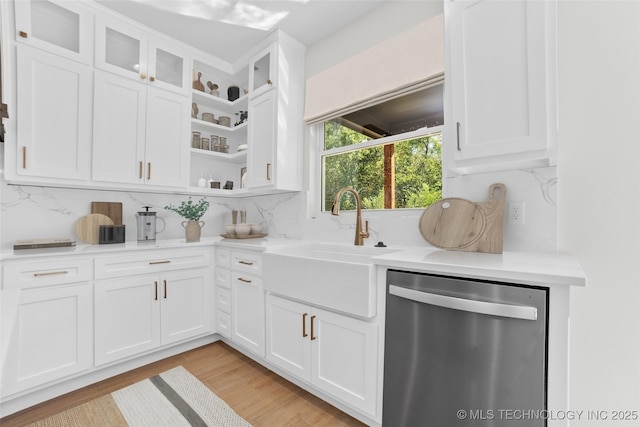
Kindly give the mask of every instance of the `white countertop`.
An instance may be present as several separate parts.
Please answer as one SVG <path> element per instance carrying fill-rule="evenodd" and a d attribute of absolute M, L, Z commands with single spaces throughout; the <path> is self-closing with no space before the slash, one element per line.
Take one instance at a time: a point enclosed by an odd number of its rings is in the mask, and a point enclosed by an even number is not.
<path fill-rule="evenodd" d="M 463 277 L 538 285 L 552 285 L 585 286 L 586 277 L 576 258 L 566 254 L 546 254 L 515 252 L 506 252 L 502 254 L 492 254 L 472 252 L 448 251 L 426 246 L 401 248 L 397 251 L 374 257 L 375 265 L 390 268 Z M 67 248 L 33 249 L 2 252 L 0 260 L 16 260 L 43 257 L 94 255 L 131 251 L 172 249 L 208 246 L 220 246 L 232 248 L 265 251 L 278 246 L 299 244 L 305 242 L 297 240 L 265 238 L 249 239 L 224 239 L 220 237 L 205 237 L 198 242 L 188 243 L 183 239 L 158 240 L 154 242 L 129 242 L 121 244 L 112 244 L 94 245 L 82 244 Z"/>
<path fill-rule="evenodd" d="M 586 286 L 586 277 L 580 265 L 575 257 L 565 254 L 544 254 L 517 252 L 505 252 L 501 254 L 496 254 L 440 250 L 435 248 L 427 247 L 423 248 L 415 248 L 383 255 L 374 258 L 376 264 L 389 268 L 441 274 L 471 278 L 483 279 L 535 285 L 555 285 Z"/>

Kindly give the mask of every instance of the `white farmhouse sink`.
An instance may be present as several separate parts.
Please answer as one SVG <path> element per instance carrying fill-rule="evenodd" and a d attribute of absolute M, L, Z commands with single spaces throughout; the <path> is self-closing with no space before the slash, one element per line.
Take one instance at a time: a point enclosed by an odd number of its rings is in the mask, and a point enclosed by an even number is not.
<path fill-rule="evenodd" d="M 373 261 L 373 257 L 397 251 L 397 249 L 381 248 L 369 246 L 354 246 L 320 243 L 302 243 L 273 248 L 264 252 L 263 277 L 266 290 L 278 294 L 338 311 L 363 317 L 373 317 L 376 313 L 376 271 Z"/>

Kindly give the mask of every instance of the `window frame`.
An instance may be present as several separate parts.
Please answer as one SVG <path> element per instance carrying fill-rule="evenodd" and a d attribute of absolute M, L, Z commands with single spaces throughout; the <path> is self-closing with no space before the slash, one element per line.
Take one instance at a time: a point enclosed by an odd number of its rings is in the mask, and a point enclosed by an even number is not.
<path fill-rule="evenodd" d="M 315 217 L 319 215 L 326 214 L 330 215 L 330 212 L 322 210 L 324 195 L 324 188 L 323 181 L 324 179 L 322 161 L 324 156 L 342 154 L 347 152 L 360 150 L 377 146 L 382 146 L 407 140 L 425 137 L 435 133 L 440 133 L 444 135 L 444 124 L 430 127 L 424 127 L 413 131 L 365 141 L 352 145 L 341 147 L 337 147 L 327 150 L 324 149 L 324 122 L 320 122 L 309 126 L 310 137 L 312 149 L 310 150 L 313 158 L 310 162 L 314 166 L 309 168 L 309 174 L 311 194 L 308 200 L 308 211 L 313 213 L 310 217 Z M 424 208 L 396 208 L 394 209 L 367 209 L 366 212 L 408 212 L 418 210 L 424 210 Z"/>

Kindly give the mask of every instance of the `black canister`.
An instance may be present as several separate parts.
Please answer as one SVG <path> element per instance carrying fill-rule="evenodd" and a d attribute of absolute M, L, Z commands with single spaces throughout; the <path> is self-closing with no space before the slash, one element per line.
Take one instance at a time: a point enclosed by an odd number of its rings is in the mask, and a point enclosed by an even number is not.
<path fill-rule="evenodd" d="M 228 100 L 230 101 L 234 101 L 238 99 L 240 95 L 240 90 L 238 86 L 233 85 L 229 87 L 227 91 L 228 95 Z"/>

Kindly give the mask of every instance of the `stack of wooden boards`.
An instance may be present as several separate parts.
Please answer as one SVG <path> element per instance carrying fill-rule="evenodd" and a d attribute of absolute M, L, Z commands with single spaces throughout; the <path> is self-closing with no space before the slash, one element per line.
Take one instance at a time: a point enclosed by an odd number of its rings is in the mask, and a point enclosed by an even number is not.
<path fill-rule="evenodd" d="M 506 191 L 505 184 L 495 183 L 489 187 L 489 201 L 476 203 L 462 198 L 445 198 L 429 206 L 422 215 L 419 224 L 421 235 L 432 245 L 442 249 L 491 253 L 503 253 L 503 233 L 504 203 Z"/>

